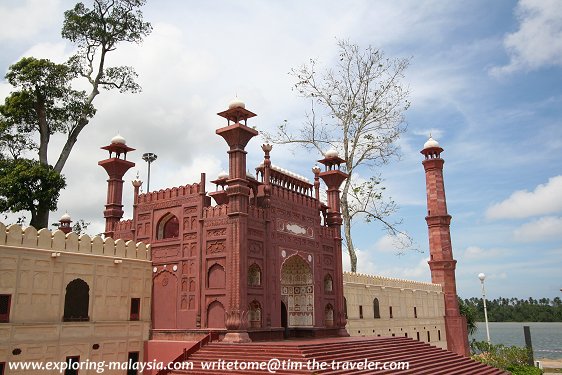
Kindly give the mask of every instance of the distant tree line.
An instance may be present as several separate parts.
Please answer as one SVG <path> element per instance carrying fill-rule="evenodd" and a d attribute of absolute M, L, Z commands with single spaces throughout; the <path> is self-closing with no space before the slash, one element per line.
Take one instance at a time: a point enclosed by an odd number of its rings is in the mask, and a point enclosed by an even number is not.
<path fill-rule="evenodd" d="M 531 297 L 527 299 L 509 298 L 500 297 L 492 300 L 486 300 L 488 316 L 488 320 L 492 322 L 562 322 L 562 301 L 560 297 L 535 299 Z M 460 301 L 464 308 L 468 310 L 474 317 L 474 321 L 484 321 L 484 308 L 482 298 L 474 297 Z"/>

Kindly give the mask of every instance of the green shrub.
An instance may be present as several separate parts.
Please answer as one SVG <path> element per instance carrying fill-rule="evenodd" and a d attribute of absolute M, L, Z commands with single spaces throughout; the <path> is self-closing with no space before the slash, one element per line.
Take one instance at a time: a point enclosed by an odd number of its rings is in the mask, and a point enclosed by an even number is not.
<path fill-rule="evenodd" d="M 540 375 L 544 372 L 542 370 L 536 367 L 530 366 L 526 365 L 528 366 L 511 366 L 506 369 L 512 374 L 515 375 Z"/>
<path fill-rule="evenodd" d="M 474 340 L 470 343 L 472 354 L 471 358 L 494 367 L 504 370 L 509 371 L 513 374 L 520 375 L 527 375 L 542 374 L 541 370 L 532 366 L 528 366 L 527 363 L 529 356 L 529 352 L 527 348 L 524 348 L 513 346 L 508 347 L 502 344 L 490 344 L 484 341 L 479 342 Z"/>

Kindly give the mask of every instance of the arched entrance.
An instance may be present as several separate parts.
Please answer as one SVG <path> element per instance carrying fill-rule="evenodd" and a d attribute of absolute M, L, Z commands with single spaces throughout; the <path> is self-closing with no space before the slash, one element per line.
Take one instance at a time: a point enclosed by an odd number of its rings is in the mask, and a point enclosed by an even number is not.
<path fill-rule="evenodd" d="M 289 328 L 296 327 L 312 327 L 314 324 L 314 303 L 313 280 L 312 270 L 305 260 L 297 255 L 293 255 L 283 263 L 281 271 L 281 297 L 287 309 L 287 325 Z"/>

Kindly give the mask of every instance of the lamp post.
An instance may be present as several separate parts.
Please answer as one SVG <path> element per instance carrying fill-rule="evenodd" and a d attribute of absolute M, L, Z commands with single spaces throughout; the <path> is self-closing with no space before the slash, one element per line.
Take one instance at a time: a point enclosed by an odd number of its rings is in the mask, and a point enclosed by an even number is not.
<path fill-rule="evenodd" d="M 150 188 L 150 177 L 151 163 L 155 161 L 157 159 L 157 155 L 153 153 L 144 153 L 142 157 L 142 159 L 148 163 L 148 167 L 147 186 L 147 193 L 151 192 L 150 191 L 149 186 Z"/>
<path fill-rule="evenodd" d="M 482 288 L 482 293 L 484 310 L 487 339 L 488 344 L 490 344 L 491 343 L 489 329 L 487 312 L 486 299 L 484 284 L 485 277 L 486 277 L 484 273 L 480 273 L 478 276 L 481 282 Z"/>

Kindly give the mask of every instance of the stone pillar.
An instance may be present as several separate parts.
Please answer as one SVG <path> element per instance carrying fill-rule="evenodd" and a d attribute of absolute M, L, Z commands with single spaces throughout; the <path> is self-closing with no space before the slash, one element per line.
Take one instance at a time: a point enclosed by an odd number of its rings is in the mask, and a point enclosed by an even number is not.
<path fill-rule="evenodd" d="M 109 158 L 98 162 L 98 165 L 102 166 L 108 174 L 107 202 L 105 206 L 104 215 L 106 223 L 104 235 L 107 237 L 113 237 L 116 224 L 120 221 L 124 213 L 122 201 L 123 185 L 123 176 L 129 169 L 135 166 L 135 163 L 126 160 L 127 152 L 134 151 L 134 149 L 127 146 L 124 138 L 118 135 L 111 140 L 111 145 L 100 148 L 109 151 Z"/>
<path fill-rule="evenodd" d="M 228 331 L 223 341 L 237 343 L 251 341 L 247 332 L 247 308 L 248 304 L 247 297 L 247 285 L 248 211 L 250 191 L 246 175 L 246 155 L 245 146 L 259 132 L 241 123 L 246 123 L 247 119 L 256 115 L 246 109 L 243 102 L 236 100 L 229 104 L 229 110 L 217 114 L 227 119 L 227 126 L 216 130 L 217 134 L 224 138 L 229 146 L 229 174 L 226 191 L 228 199 L 229 233 L 228 253 L 226 261 L 227 265 L 227 290 L 228 306 L 225 312 L 225 322 Z"/>
<path fill-rule="evenodd" d="M 334 320 L 335 324 L 338 328 L 338 335 L 343 336 L 350 336 L 345 328 L 346 322 L 344 311 L 343 280 L 343 269 L 341 256 L 342 250 L 342 240 L 341 233 L 342 219 L 340 201 L 340 192 L 339 188 L 348 175 L 340 170 L 340 165 L 346 161 L 339 157 L 336 151 L 332 150 L 327 152 L 324 159 L 318 161 L 326 167 L 324 172 L 317 173 L 318 170 L 313 169 L 316 178 L 322 178 L 327 187 L 328 211 L 326 223 L 329 227 L 333 228 L 335 244 L 334 258 L 336 263 L 336 268 L 333 282 L 334 284 L 333 289 L 335 293 L 336 303 L 334 314 Z"/>
<path fill-rule="evenodd" d="M 430 257 L 429 264 L 433 283 L 442 285 L 444 294 L 445 316 L 445 321 L 448 350 L 467 357 L 469 353 L 466 320 L 460 313 L 457 297 L 455 274 L 456 262 L 453 258 L 450 231 L 450 225 L 451 217 L 447 211 L 443 174 L 444 160 L 439 156 L 443 150 L 436 141 L 430 137 L 421 152 L 425 157 L 423 164 L 425 171 L 428 214 L 426 220 L 428 226 Z"/>

